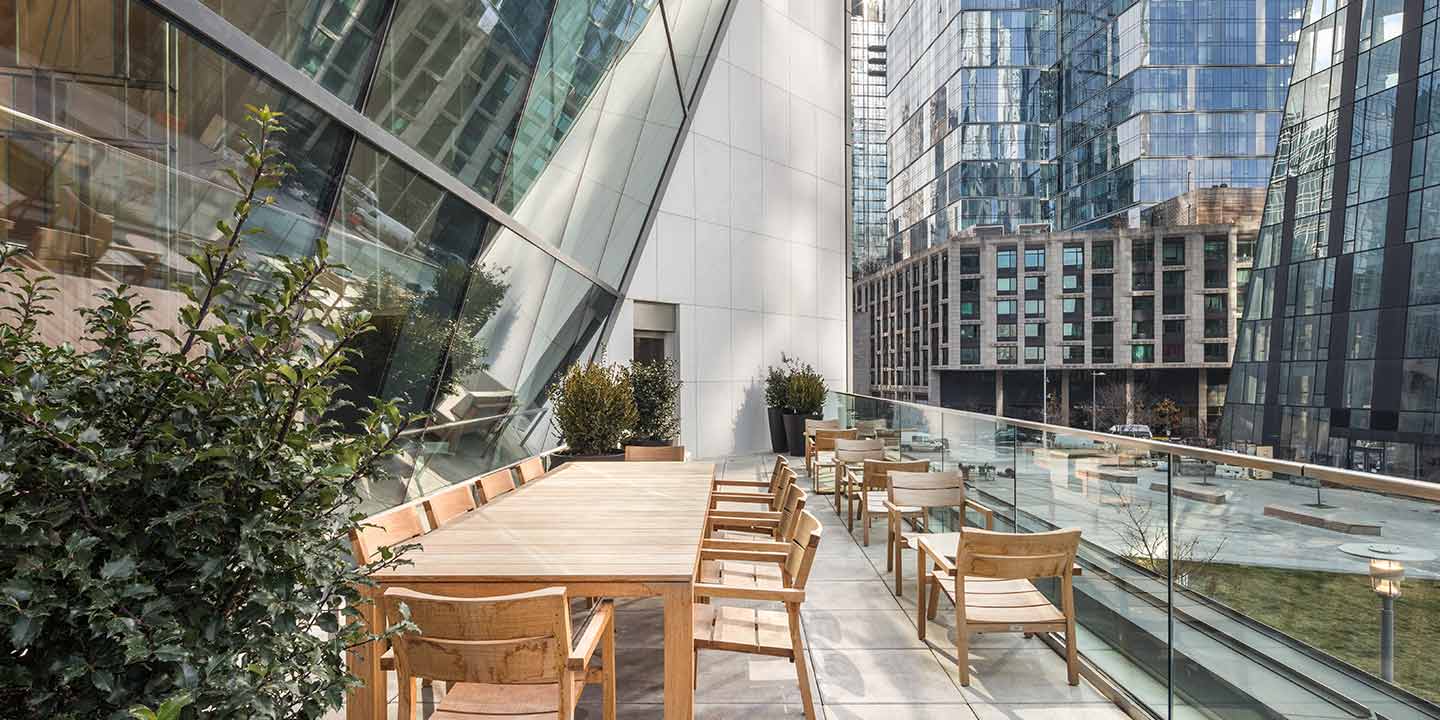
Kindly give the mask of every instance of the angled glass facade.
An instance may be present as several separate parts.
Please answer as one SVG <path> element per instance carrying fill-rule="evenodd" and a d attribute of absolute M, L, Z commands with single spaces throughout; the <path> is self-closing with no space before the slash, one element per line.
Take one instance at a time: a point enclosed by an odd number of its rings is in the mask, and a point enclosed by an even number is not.
<path fill-rule="evenodd" d="M 325 278 L 336 311 L 369 310 L 379 331 L 364 337 L 353 396 L 391 395 L 428 419 L 395 463 L 404 485 L 370 489 L 377 507 L 478 474 L 552 443 L 543 409 L 547 388 L 564 366 L 594 353 L 628 272 L 726 10 L 723 0 L 590 0 L 515 2 L 500 0 L 207 0 L 203 3 L 125 0 L 36 0 L 0 5 L 0 239 L 22 250 L 19 262 L 57 277 L 61 303 L 74 307 L 104 287 L 128 282 L 155 304 L 157 322 L 173 315 L 194 275 L 184 257 L 210 239 L 236 198 L 223 173 L 239 162 L 246 105 L 269 105 L 285 112 L 284 154 L 295 167 L 273 205 L 255 212 L 251 224 L 263 231 L 248 246 L 254 288 L 263 289 L 270 258 L 311 254 L 321 238 L 348 269 Z M 46 321 L 45 334 L 56 343 L 79 336 L 78 317 L 65 307 Z"/>
<path fill-rule="evenodd" d="M 912 0 L 893 9 L 888 42 L 890 74 L 890 239 L 893 255 L 903 257 L 981 225 L 1004 231 L 1085 229 L 1102 226 L 1139 226 L 1143 209 L 1195 189 L 1222 186 L 1264 187 L 1275 145 L 1301 11 L 1302 0 L 1144 0 L 1117 3 L 1098 0 L 1010 0 L 971 2 Z"/>
<path fill-rule="evenodd" d="M 1353 2 L 1318 0 L 1307 5 L 1256 250 L 1255 269 L 1238 341 L 1221 438 L 1233 445 L 1270 447 L 1276 457 L 1440 481 L 1440 443 L 1437 439 L 1437 367 L 1440 363 L 1440 202 L 1440 149 L 1440 102 L 1435 101 L 1437 2 Z"/>
<path fill-rule="evenodd" d="M 886 186 L 888 179 L 886 105 L 885 0 L 851 0 L 848 22 L 850 194 L 850 260 L 852 270 L 863 272 L 888 264 L 889 248 L 886 216 L 888 209 Z"/>

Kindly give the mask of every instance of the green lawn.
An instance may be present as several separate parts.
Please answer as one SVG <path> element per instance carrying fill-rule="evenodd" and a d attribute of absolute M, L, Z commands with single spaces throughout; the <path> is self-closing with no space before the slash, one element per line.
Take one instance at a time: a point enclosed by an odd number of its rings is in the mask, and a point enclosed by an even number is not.
<path fill-rule="evenodd" d="M 1212 563 L 1193 581 L 1193 588 L 1245 614 L 1377 676 L 1379 672 L 1379 598 L 1372 593 L 1366 576 L 1311 571 L 1285 570 Z M 1440 645 L 1440 582 L 1405 579 L 1401 596 L 1396 601 L 1396 682 L 1408 690 L 1433 702 L 1440 702 L 1440 665 L 1433 656 Z"/>

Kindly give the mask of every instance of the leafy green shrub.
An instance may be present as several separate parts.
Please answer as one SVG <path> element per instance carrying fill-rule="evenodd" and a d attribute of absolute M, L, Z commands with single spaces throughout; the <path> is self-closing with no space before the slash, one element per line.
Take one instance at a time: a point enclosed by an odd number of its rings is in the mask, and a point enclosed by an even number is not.
<path fill-rule="evenodd" d="M 782 408 L 786 407 L 788 399 L 788 389 L 789 373 L 786 369 L 775 366 L 769 366 L 765 386 L 765 400 L 767 407 L 777 407 Z"/>
<path fill-rule="evenodd" d="M 679 409 L 679 392 L 682 385 L 674 362 L 668 359 L 634 362 L 629 369 L 629 379 L 632 387 L 637 415 L 633 435 L 636 440 L 654 442 L 668 442 L 678 435 L 680 426 Z"/>
<path fill-rule="evenodd" d="M 638 417 L 634 395 L 628 374 L 622 365 L 590 362 L 573 364 L 551 391 L 554 420 L 559 438 L 568 446 L 568 453 L 575 455 L 598 455 L 618 452 L 621 441 L 635 428 Z"/>
<path fill-rule="evenodd" d="M 330 417 L 338 381 L 367 322 L 365 314 L 328 315 L 316 292 L 316 279 L 333 270 L 322 242 L 316 257 L 286 260 L 266 277 L 248 270 L 243 243 L 251 210 L 269 204 L 288 169 L 275 145 L 281 113 L 249 107 L 258 135 L 246 139 L 245 166 L 228 174 L 240 195 L 229 220 L 216 223 L 220 235 L 191 258 L 203 281 L 176 322 L 151 320 L 152 304 L 127 286 L 101 291 L 94 306 L 79 310 L 85 328 L 77 346 L 42 343 L 36 328 L 56 295 L 50 279 L 23 271 L 0 255 L 0 636 L 0 714 L 50 718 L 124 718 L 128 708 L 158 707 L 157 717 L 254 718 L 317 718 L 339 706 L 355 679 L 344 667 L 343 650 L 372 638 L 355 611 L 371 571 L 398 562 L 396 556 L 357 568 L 343 539 L 357 527 L 358 488 L 394 450 L 397 436 L 410 422 L 393 403 L 378 403 L 360 422 L 363 432 L 344 434 Z M 263 286 L 247 295 L 237 290 L 238 277 Z"/>
<path fill-rule="evenodd" d="M 809 365 L 805 363 L 792 372 L 787 383 L 786 404 L 794 413 L 809 416 L 817 416 L 823 411 L 827 390 L 823 377 Z"/>

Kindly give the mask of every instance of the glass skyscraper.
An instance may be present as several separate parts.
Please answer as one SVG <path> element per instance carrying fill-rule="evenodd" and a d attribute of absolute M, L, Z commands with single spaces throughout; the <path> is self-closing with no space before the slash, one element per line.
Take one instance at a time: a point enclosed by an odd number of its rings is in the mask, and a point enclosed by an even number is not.
<path fill-rule="evenodd" d="M 653 207 L 726 11 L 726 0 L 214 0 L 34 0 L 0 5 L 0 241 L 24 251 L 15 261 L 56 277 L 60 301 L 73 307 L 107 286 L 128 282 L 156 307 L 156 320 L 173 316 L 195 274 L 184 258 L 216 235 L 216 221 L 227 216 L 237 196 L 223 173 L 241 161 L 247 104 L 284 111 L 283 152 L 294 168 L 273 204 L 255 211 L 250 224 L 261 231 L 248 245 L 252 291 L 264 292 L 269 258 L 314 253 L 321 238 L 347 270 L 324 278 L 336 312 L 367 310 L 379 330 L 365 337 L 353 394 L 397 397 L 429 422 L 410 436 L 395 470 L 423 488 L 472 476 L 552 443 L 542 406 L 552 379 L 570 363 L 593 355 L 653 216 Z M 79 336 L 78 316 L 67 306 L 45 321 L 42 333 L 56 343 Z"/>
<path fill-rule="evenodd" d="M 1436 2 L 1314 0 L 1307 5 L 1270 182 L 1246 311 L 1241 325 L 1221 435 L 1228 443 L 1271 448 L 1277 457 L 1440 481 L 1440 443 L 1437 439 L 1437 367 L 1440 363 L 1440 134 L 1440 103 L 1436 99 Z"/>
<path fill-rule="evenodd" d="M 1301 0 L 1141 0 L 1127 4 L 1095 0 L 968 2 L 913 0 L 895 6 L 888 42 L 890 75 L 890 235 L 893 255 L 905 256 L 977 226 L 996 226 L 1005 231 L 1139 225 L 1141 210 L 1193 189 L 1220 186 L 1264 186 L 1274 149 L 1301 9 Z"/>
<path fill-rule="evenodd" d="M 885 263 L 888 255 L 888 237 L 886 218 L 888 208 L 886 184 L 889 177 L 887 160 L 885 10 L 886 0 L 850 0 L 848 36 L 850 191 L 850 260 L 852 269 L 862 271 Z"/>

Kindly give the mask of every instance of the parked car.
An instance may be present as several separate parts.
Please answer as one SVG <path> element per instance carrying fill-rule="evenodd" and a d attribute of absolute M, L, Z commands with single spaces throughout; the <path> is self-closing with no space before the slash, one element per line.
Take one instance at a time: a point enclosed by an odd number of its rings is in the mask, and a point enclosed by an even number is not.
<path fill-rule="evenodd" d="M 933 452 L 943 450 L 945 446 L 945 441 L 923 432 L 902 432 L 899 446 L 901 450 Z"/>
<path fill-rule="evenodd" d="M 1149 440 L 1154 438 L 1151 429 L 1148 425 L 1140 424 L 1122 424 L 1120 425 L 1113 425 L 1106 431 L 1113 434 Z"/>
<path fill-rule="evenodd" d="M 1217 464 L 1215 467 L 1215 476 L 1220 478 L 1237 479 L 1241 478 L 1245 470 L 1237 466 L 1225 464 Z"/>

